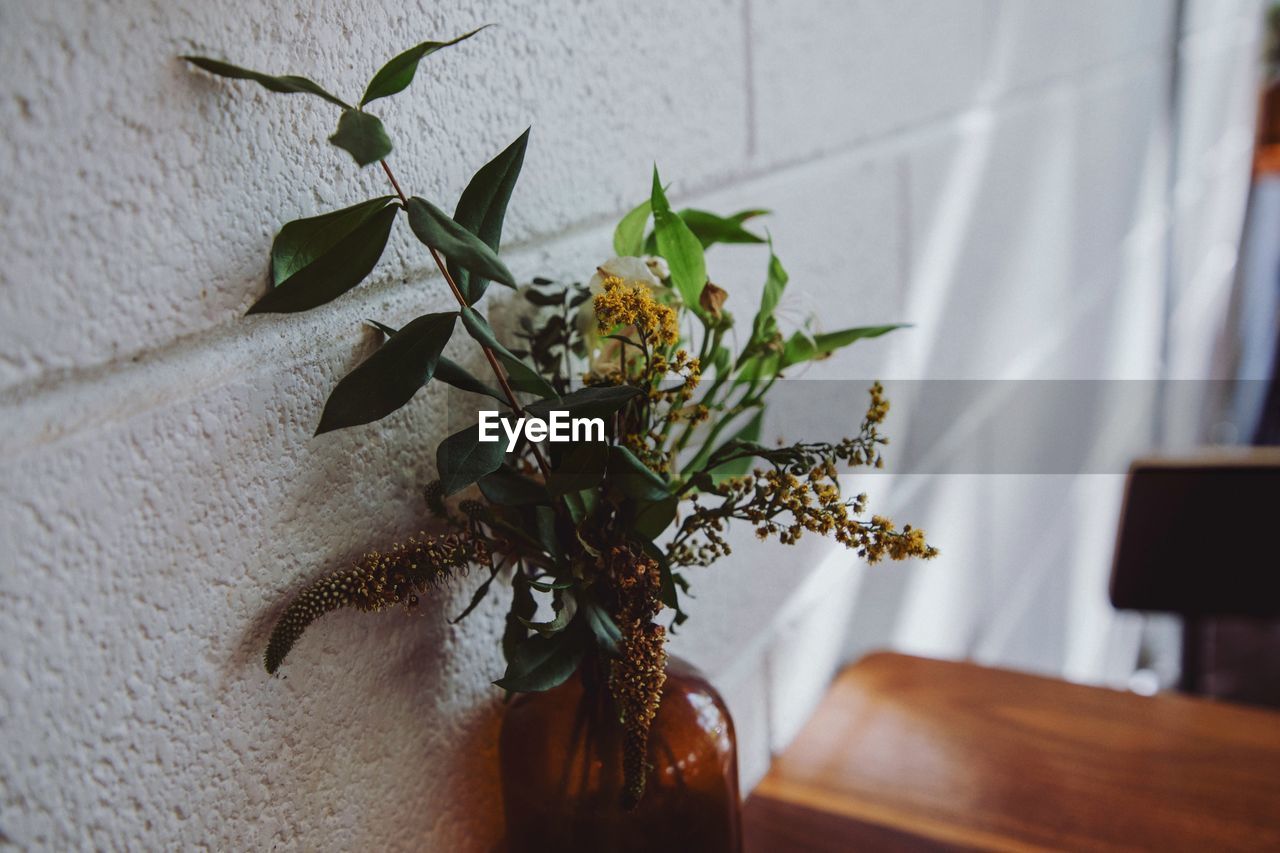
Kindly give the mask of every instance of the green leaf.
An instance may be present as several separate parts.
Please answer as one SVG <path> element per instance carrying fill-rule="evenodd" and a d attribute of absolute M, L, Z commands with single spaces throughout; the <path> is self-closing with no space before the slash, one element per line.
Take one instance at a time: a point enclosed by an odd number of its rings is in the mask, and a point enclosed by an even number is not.
<path fill-rule="evenodd" d="M 612 414 L 642 394 L 640 389 L 630 385 L 618 386 L 589 386 L 567 394 L 557 399 L 537 401 L 526 407 L 526 411 L 545 419 L 553 409 L 567 411 L 571 417 L 582 417 L 586 418 L 603 417 Z"/>
<path fill-rule="evenodd" d="M 505 405 L 510 405 L 501 391 L 481 381 L 456 362 L 442 355 L 438 359 L 435 370 L 434 378 L 461 390 L 488 396 Z M 387 336 L 394 335 L 397 330 L 377 321 L 369 320 L 369 324 Z"/>
<path fill-rule="evenodd" d="M 770 253 L 767 276 L 762 295 L 760 307 L 753 322 L 752 343 L 763 343 L 769 341 L 776 333 L 776 323 L 774 313 L 789 280 L 789 276 L 774 253 L 770 242 Z"/>
<path fill-rule="evenodd" d="M 711 454 L 711 459 L 724 452 L 728 446 L 734 442 L 758 442 L 761 434 L 764 411 L 763 407 L 756 411 L 753 417 L 740 429 Z M 750 470 L 752 463 L 751 457 L 745 456 L 739 459 L 735 459 L 714 467 L 709 472 L 714 482 L 718 483 L 730 478 L 743 476 Z"/>
<path fill-rule="evenodd" d="M 560 307 L 564 305 L 566 291 L 562 289 L 560 290 L 544 293 L 534 288 L 529 288 L 522 291 L 522 295 L 527 301 L 536 306 L 545 307 Z"/>
<path fill-rule="evenodd" d="M 460 622 L 473 612 L 486 596 L 492 584 L 498 573 L 498 566 L 495 564 L 491 569 L 489 576 L 475 591 L 467 607 L 454 619 L 450 620 L 451 624 L 456 624 Z"/>
<path fill-rule="evenodd" d="M 788 366 L 806 361 L 814 357 L 816 353 L 816 344 L 812 336 L 803 330 L 795 331 L 785 342 L 781 361 Z"/>
<path fill-rule="evenodd" d="M 491 25 L 485 25 L 452 40 L 443 42 L 427 41 L 410 48 L 389 61 L 378 71 L 370 82 L 360 102 L 362 106 L 374 100 L 396 94 L 408 87 L 414 78 L 419 62 L 426 57 L 442 48 L 454 45 L 471 37 Z"/>
<path fill-rule="evenodd" d="M 562 590 L 569 589 L 575 586 L 575 582 L 571 580 L 555 580 L 551 581 L 529 580 L 529 585 L 534 589 L 544 592 L 552 592 L 558 590 Z"/>
<path fill-rule="evenodd" d="M 656 166 L 654 170 L 651 201 L 655 223 L 654 231 L 658 252 L 667 262 L 674 287 L 680 294 L 686 306 L 698 316 L 703 317 L 705 313 L 698 302 L 707 280 L 702 244 L 680 217 L 671 211 L 660 182 Z"/>
<path fill-rule="evenodd" d="M 561 454 L 559 465 L 548 475 L 546 489 L 553 496 L 561 496 L 593 488 L 604 478 L 609 455 L 609 445 L 598 442 L 581 442 L 570 446 Z"/>
<path fill-rule="evenodd" d="M 740 211 L 726 218 L 740 225 L 750 219 L 769 215 L 773 212 L 768 209 L 757 208 Z"/>
<path fill-rule="evenodd" d="M 522 166 L 530 131 L 526 129 L 522 135 L 475 174 L 460 197 L 455 212 L 454 221 L 472 233 L 496 253 L 499 248 L 506 209 Z M 450 257 L 448 267 L 450 273 L 469 304 L 474 304 L 483 296 L 489 281 L 481 274 L 474 274 L 464 265 Z"/>
<path fill-rule="evenodd" d="M 453 494 L 498 469 L 503 464 L 505 442 L 499 437 L 498 441 L 483 442 L 479 441 L 479 425 L 474 425 L 449 436 L 440 443 L 437 449 L 437 462 L 438 474 L 446 496 Z"/>
<path fill-rule="evenodd" d="M 654 502 L 642 503 L 638 505 L 631 526 L 636 533 L 651 539 L 657 538 L 671 523 L 675 517 L 679 499 L 671 494 L 662 499 Z"/>
<path fill-rule="evenodd" d="M 273 286 L 278 287 L 293 275 L 325 257 L 346 237 L 376 214 L 384 211 L 394 196 L 382 196 L 339 210 L 313 217 L 292 221 L 283 226 L 274 239 L 271 250 L 271 280 Z"/>
<path fill-rule="evenodd" d="M 495 471 L 479 479 L 478 485 L 487 500 L 493 504 L 503 506 L 523 506 L 549 503 L 548 490 L 541 484 L 522 475 L 508 465 L 502 465 Z"/>
<path fill-rule="evenodd" d="M 661 477 L 646 466 L 627 448 L 615 445 L 610 447 L 608 471 L 610 478 L 626 496 L 639 501 L 655 502 L 661 501 L 670 496 L 669 486 Z"/>
<path fill-rule="evenodd" d="M 750 217 L 764 214 L 768 211 L 757 210 L 745 211 L 732 217 L 726 218 L 707 211 L 695 209 L 683 209 L 678 214 L 705 249 L 717 243 L 748 244 L 765 243 L 765 239 L 743 228 L 741 223 Z"/>
<path fill-rule="evenodd" d="M 732 353 L 728 348 L 722 345 L 717 345 L 714 350 L 711 360 L 713 375 L 718 378 L 723 377 L 727 377 L 732 367 Z"/>
<path fill-rule="evenodd" d="M 797 331 L 786 342 L 782 359 L 782 367 L 825 356 L 858 340 L 878 337 L 900 328 L 910 327 L 910 324 L 889 324 L 876 326 L 857 327 L 816 335 L 811 338 Z"/>
<path fill-rule="evenodd" d="M 436 367 L 435 378 L 461 390 L 488 396 L 506 405 L 508 401 L 500 390 L 480 380 L 459 364 L 442 355 L 439 359 Z"/>
<path fill-rule="evenodd" d="M 563 497 L 571 518 L 575 525 L 581 525 L 592 513 L 596 509 L 598 497 L 595 489 L 587 489 L 582 491 L 565 493 Z"/>
<path fill-rule="evenodd" d="M 199 56 L 182 56 L 181 58 L 206 71 L 222 77 L 251 80 L 258 83 L 272 92 L 283 93 L 307 93 L 316 95 L 338 106 L 350 110 L 351 106 L 325 90 L 314 82 L 306 78 L 294 75 L 274 76 L 246 69 L 221 61 Z"/>
<path fill-rule="evenodd" d="M 588 625 L 600 646 L 611 655 L 616 656 L 620 655 L 620 645 L 622 641 L 622 634 L 612 617 L 602 606 L 592 600 L 582 602 L 581 607 L 586 617 Z"/>
<path fill-rule="evenodd" d="M 498 341 L 494 332 L 482 315 L 468 307 L 461 310 L 461 314 L 464 326 L 473 339 L 492 350 L 502 363 L 508 374 L 508 381 L 515 390 L 536 394 L 545 398 L 557 397 L 555 389 L 533 369 L 509 351 Z"/>
<path fill-rule="evenodd" d="M 564 606 L 561 596 L 568 594 L 561 590 L 556 591 L 556 602 L 555 615 L 552 620 L 544 622 L 537 622 L 522 618 L 521 620 L 525 627 L 532 630 L 545 637 L 549 637 L 562 631 L 568 626 L 571 616 L 569 609 Z"/>
<path fill-rule="evenodd" d="M 560 561 L 562 557 L 562 552 L 556 530 L 556 523 L 555 512 L 550 506 L 540 505 L 534 507 L 535 526 L 538 540 L 544 551 L 556 561 Z"/>
<path fill-rule="evenodd" d="M 418 390 L 430 380 L 441 352 L 452 333 L 457 316 L 453 311 L 425 315 L 417 318 L 390 337 L 387 342 L 338 383 L 327 400 L 316 434 L 375 421 L 397 410 L 411 399 Z"/>
<path fill-rule="evenodd" d="M 284 226 L 273 243 L 271 269 L 272 289 L 248 310 L 247 314 L 296 312 L 308 310 L 337 298 L 363 281 L 375 267 L 384 250 L 399 207 L 382 198 L 317 217 L 293 221 Z"/>
<path fill-rule="evenodd" d="M 586 651 L 586 645 L 582 632 L 571 628 L 545 638 L 536 634 L 527 638 L 516 646 L 505 675 L 493 684 L 513 692 L 536 692 L 548 690 L 566 681 L 576 670 Z"/>
<path fill-rule="evenodd" d="M 748 355 L 742 362 L 734 379 L 738 382 L 768 379 L 776 375 L 782 366 L 782 353 L 775 351 L 766 351 Z"/>
<path fill-rule="evenodd" d="M 407 207 L 410 225 L 418 239 L 426 245 L 441 252 L 446 258 L 471 272 L 514 288 L 515 284 L 514 278 L 495 252 L 477 236 L 458 223 L 438 208 L 421 198 L 415 197 L 409 200 Z"/>
<path fill-rule="evenodd" d="M 652 210 L 652 203 L 649 198 L 630 211 L 621 219 L 616 227 L 613 238 L 613 246 L 616 255 L 620 257 L 638 256 L 643 253 L 645 229 Z"/>
<path fill-rule="evenodd" d="M 537 604 L 531 592 L 528 579 L 518 568 L 512 579 L 512 600 L 505 622 L 505 628 L 502 640 L 502 647 L 509 670 L 516 656 L 517 650 L 528 636 L 528 629 L 523 625 L 524 620 L 532 618 L 536 614 Z"/>
<path fill-rule="evenodd" d="M 371 114 L 353 109 L 344 110 L 340 117 L 337 130 L 329 139 L 331 143 L 351 154 L 359 166 L 365 166 L 383 159 L 392 151 L 392 143 L 380 120 Z"/>

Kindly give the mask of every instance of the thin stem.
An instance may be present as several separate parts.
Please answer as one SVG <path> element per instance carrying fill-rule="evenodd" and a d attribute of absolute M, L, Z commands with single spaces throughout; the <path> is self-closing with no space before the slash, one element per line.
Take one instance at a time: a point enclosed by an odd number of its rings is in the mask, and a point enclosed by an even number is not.
<path fill-rule="evenodd" d="M 523 411 L 494 352 L 488 346 L 480 344 L 484 353 L 511 409 L 518 415 L 523 415 Z M 442 256 L 434 247 L 428 246 L 429 252 L 459 305 L 465 309 L 470 306 L 449 272 Z M 403 205 L 408 205 L 408 200 L 385 159 L 379 162 Z M 536 444 L 530 443 L 530 448 L 545 478 L 550 474 L 549 466 Z"/>
<path fill-rule="evenodd" d="M 407 205 L 408 200 L 397 181 L 385 160 L 380 160 L 379 162 L 393 187 L 397 195 L 403 204 Z"/>

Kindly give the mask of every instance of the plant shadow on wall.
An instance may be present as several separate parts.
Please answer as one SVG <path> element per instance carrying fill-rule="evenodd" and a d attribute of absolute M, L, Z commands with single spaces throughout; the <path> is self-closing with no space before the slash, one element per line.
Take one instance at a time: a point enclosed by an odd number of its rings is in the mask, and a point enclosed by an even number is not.
<path fill-rule="evenodd" d="M 922 531 L 867 512 L 867 495 L 844 495 L 840 475 L 855 467 L 883 465 L 881 425 L 889 407 L 878 383 L 871 387 L 865 416 L 854 434 L 839 441 L 766 446 L 758 442 L 769 391 L 791 368 L 901 327 L 890 323 L 815 334 L 808 325 L 785 331 L 775 313 L 789 277 L 767 238 L 752 229 L 763 209 L 726 215 L 672 207 L 655 166 L 649 196 L 624 216 L 614 232 L 613 253 L 585 283 L 536 279 L 521 288 L 499 255 L 502 227 L 530 136 L 528 129 L 473 176 L 451 214 L 400 186 L 387 160 L 393 141 L 368 105 L 408 89 L 424 58 L 477 35 L 479 29 L 448 42 L 424 42 L 395 57 L 376 73 L 356 105 L 304 77 L 269 75 L 203 57 L 184 57 L 205 72 L 258 83 L 273 92 L 312 94 L 340 110 L 332 141 L 362 167 L 377 164 L 389 182 L 388 194 L 283 226 L 271 246 L 268 291 L 248 313 L 298 313 L 332 301 L 361 283 L 374 269 L 401 214 L 433 260 L 458 309 L 421 315 L 399 327 L 369 321 L 385 340 L 332 388 L 316 433 L 363 428 L 396 412 L 429 385 L 467 392 L 486 402 L 477 422 L 441 440 L 436 451 L 437 478 L 422 490 L 430 531 L 366 553 L 304 587 L 278 615 L 263 660 L 274 674 L 312 621 L 334 610 L 414 609 L 433 589 L 469 578 L 470 603 L 454 621 L 467 617 L 500 583 L 512 589 L 501 642 L 507 671 L 493 683 L 511 693 L 554 697 L 514 701 L 503 736 L 504 795 L 511 843 L 572 849 L 610 837 L 607 847 L 661 847 L 661 827 L 708 840 L 699 849 L 738 848 L 736 763 L 728 714 L 710 686 L 682 666 L 667 668 L 666 633 L 685 620 L 679 601 L 690 585 L 689 572 L 728 555 L 727 524 L 749 524 L 761 538 L 793 544 L 807 532 L 832 537 L 869 561 L 935 556 Z M 714 246 L 767 243 L 770 252 L 759 306 L 736 306 L 732 291 L 710 281 L 706 259 Z M 518 291 L 526 309 L 513 340 L 503 342 L 477 307 L 492 283 Z M 509 756 L 554 756 L 582 773 L 578 787 L 538 784 L 538 770 Z M 454 335 L 471 339 L 489 368 L 481 377 L 442 353 Z M 669 758 L 705 749 L 719 769 L 710 778 Z M 724 815 L 690 814 L 690 804 L 705 800 Z M 580 722 L 560 729 L 552 708 Z"/>

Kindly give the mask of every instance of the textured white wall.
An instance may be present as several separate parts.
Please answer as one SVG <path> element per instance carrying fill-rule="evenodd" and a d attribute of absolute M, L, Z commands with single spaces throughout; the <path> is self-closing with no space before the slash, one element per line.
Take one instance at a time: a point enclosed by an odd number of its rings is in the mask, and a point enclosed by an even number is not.
<path fill-rule="evenodd" d="M 1217 306 L 1231 272 L 1247 153 L 1257 2 L 1193 2 L 1175 41 L 1172 2 L 1094 0 L 589 2 L 311 2 L 18 0 L 0 6 L 0 249 L 0 830 L 22 848 L 487 849 L 500 834 L 494 748 L 500 600 L 457 627 L 447 623 L 471 594 L 463 581 L 413 617 L 334 614 L 310 632 L 277 680 L 259 667 L 264 635 L 283 597 L 314 573 L 415 528 L 446 401 L 430 392 L 376 427 L 310 438 L 327 389 L 368 351 L 367 316 L 395 322 L 448 305 L 447 293 L 403 228 L 367 286 L 308 316 L 239 318 L 261 291 L 265 255 L 278 224 L 385 191 L 374 168 L 360 171 L 325 141 L 335 116 L 317 101 L 213 81 L 183 68 L 174 55 L 198 49 L 267 71 L 304 73 L 349 94 L 400 47 L 495 20 L 503 26 L 428 61 L 413 88 L 381 110 L 398 148 L 392 159 L 411 191 L 451 202 L 472 170 L 531 123 L 534 136 L 508 221 L 508 263 L 518 275 L 585 276 L 608 252 L 611 221 L 646 192 L 649 164 L 658 159 L 681 203 L 771 206 L 778 252 L 831 326 L 903 318 L 918 323 L 909 335 L 866 344 L 823 376 L 959 377 L 1156 375 L 1166 240 L 1176 234 L 1174 315 L 1191 371 L 1214 329 L 1199 306 Z M 885 642 L 1098 678 L 1096 636 L 1109 630 L 1097 580 L 1114 483 L 883 478 L 873 491 L 930 530 L 947 554 L 930 567 L 860 570 L 824 543 L 750 549 L 697 576 L 692 622 L 674 644 L 721 684 L 739 720 L 744 778 L 750 784 L 805 715 L 839 657 L 845 623 L 856 617 L 851 649 Z M 744 305 L 754 299 L 764 258 L 717 256 L 711 271 Z M 1167 209 L 1169 64 L 1184 62 L 1175 205 Z"/>

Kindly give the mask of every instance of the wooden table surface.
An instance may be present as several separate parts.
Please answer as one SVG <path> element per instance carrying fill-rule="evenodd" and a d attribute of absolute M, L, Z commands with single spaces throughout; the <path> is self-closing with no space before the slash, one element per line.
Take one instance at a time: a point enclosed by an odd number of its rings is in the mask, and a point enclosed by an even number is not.
<path fill-rule="evenodd" d="M 1146 697 L 972 665 L 883 653 L 866 658 L 842 672 L 812 719 L 746 802 L 744 817 L 747 852 L 874 850 L 1146 850 L 1173 851 L 1280 850 L 1280 713 L 1169 695 Z"/>

